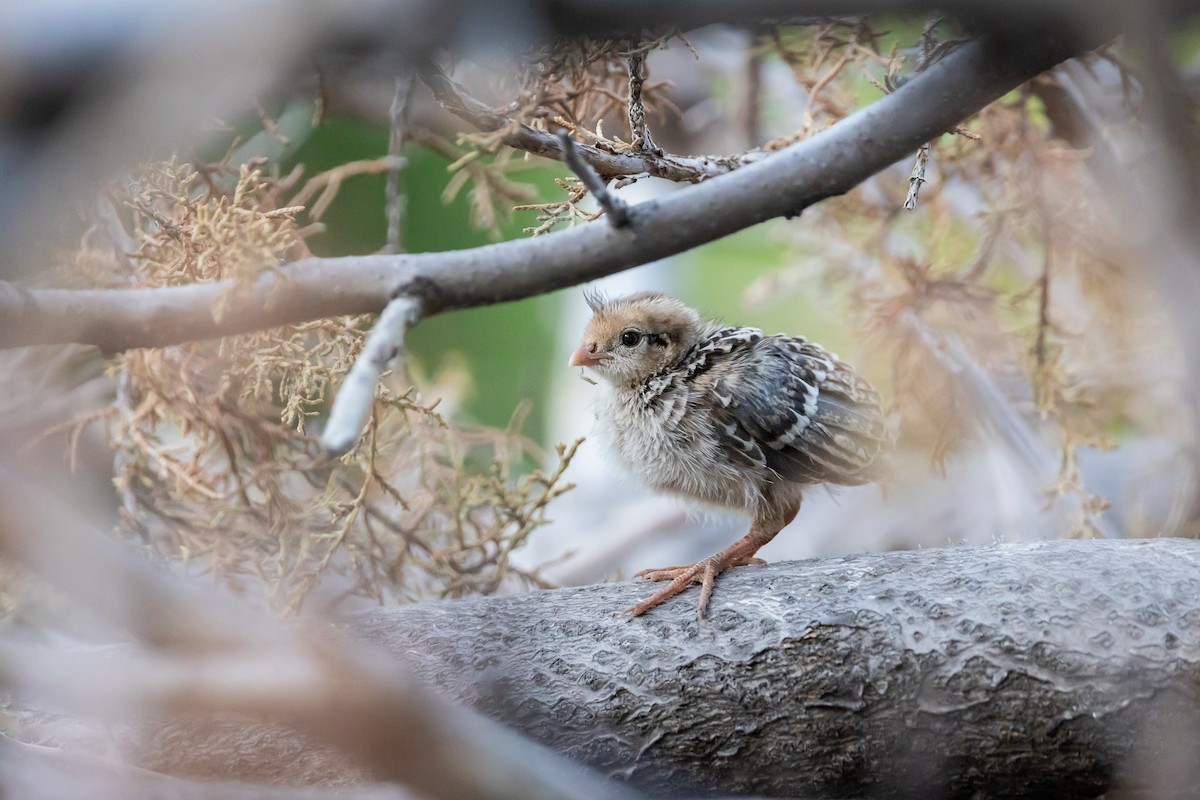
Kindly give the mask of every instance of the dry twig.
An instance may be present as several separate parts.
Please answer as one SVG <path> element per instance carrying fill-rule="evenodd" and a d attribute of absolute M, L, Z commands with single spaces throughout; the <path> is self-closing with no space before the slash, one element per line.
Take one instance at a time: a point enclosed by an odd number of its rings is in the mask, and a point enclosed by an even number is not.
<path fill-rule="evenodd" d="M 577 176 L 596 202 L 603 208 L 610 225 L 616 228 L 624 227 L 630 224 L 630 208 L 624 200 L 608 190 L 604 182 L 596 173 L 579 155 L 574 140 L 567 131 L 560 131 L 558 136 L 563 152 L 563 161 Z"/>
<path fill-rule="evenodd" d="M 925 173 L 930 151 L 930 146 L 927 142 L 919 148 L 917 153 L 909 180 L 909 189 L 903 207 L 907 210 L 912 210 L 916 208 L 919 193 L 922 185 L 926 182 Z"/>
<path fill-rule="evenodd" d="M 635 46 L 626 57 L 629 77 L 628 117 L 631 135 L 631 145 L 634 150 L 651 153 L 660 157 L 665 155 L 665 151 L 653 141 L 646 123 L 646 114 L 643 102 L 643 90 L 645 82 L 645 70 L 646 48 Z"/>
<path fill-rule="evenodd" d="M 385 214 L 387 222 L 387 241 L 384 252 L 389 253 L 402 252 L 402 226 L 405 207 L 403 150 L 410 133 L 410 103 L 416 79 L 415 73 L 396 79 L 395 92 L 390 110 L 391 122 L 388 149 L 388 155 L 394 164 L 387 174 L 385 194 Z"/>
<path fill-rule="evenodd" d="M 647 151 L 622 150 L 612 145 L 597 145 L 577 144 L 581 157 L 602 177 L 659 177 L 678 182 L 696 182 L 732 171 L 742 166 L 761 160 L 764 154 L 753 152 L 738 156 L 682 156 L 666 154 L 660 156 Z M 430 66 L 417 73 L 447 110 L 483 131 L 498 133 L 497 142 L 532 154 L 555 159 L 561 158 L 561 146 L 554 134 L 534 128 L 495 111 L 469 95 L 466 90 L 438 68 Z"/>

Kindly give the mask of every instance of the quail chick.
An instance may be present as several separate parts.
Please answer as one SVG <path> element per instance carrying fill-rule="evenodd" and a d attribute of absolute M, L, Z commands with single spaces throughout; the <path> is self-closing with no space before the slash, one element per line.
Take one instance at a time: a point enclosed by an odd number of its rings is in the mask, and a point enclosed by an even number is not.
<path fill-rule="evenodd" d="M 753 556 L 796 516 L 805 487 L 822 483 L 858 485 L 883 477 L 883 457 L 891 442 L 876 392 L 856 371 L 820 346 L 799 336 L 763 335 L 760 330 L 703 320 L 696 311 L 664 293 L 645 292 L 609 299 L 592 290 L 584 296 L 594 314 L 569 365 L 590 367 L 612 387 L 596 407 L 598 437 L 635 478 L 653 489 L 748 513 L 752 521 L 749 532 L 731 546 L 693 565 L 644 570 L 636 575 L 669 583 L 629 610 L 636 617 L 699 582 L 701 586 L 697 613 L 703 619 L 717 576 L 727 568 L 763 562 Z"/>

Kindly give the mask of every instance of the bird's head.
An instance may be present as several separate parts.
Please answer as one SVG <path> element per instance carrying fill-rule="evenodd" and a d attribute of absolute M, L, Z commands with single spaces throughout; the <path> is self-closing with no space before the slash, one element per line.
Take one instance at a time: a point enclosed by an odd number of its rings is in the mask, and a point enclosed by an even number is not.
<path fill-rule="evenodd" d="M 675 298 L 656 292 L 644 292 L 610 299 L 591 289 L 584 296 L 594 315 L 585 329 L 582 342 L 570 358 L 569 365 L 592 367 L 599 375 L 615 385 L 628 385 L 640 382 L 680 359 L 700 334 L 701 321 L 698 313 Z"/>

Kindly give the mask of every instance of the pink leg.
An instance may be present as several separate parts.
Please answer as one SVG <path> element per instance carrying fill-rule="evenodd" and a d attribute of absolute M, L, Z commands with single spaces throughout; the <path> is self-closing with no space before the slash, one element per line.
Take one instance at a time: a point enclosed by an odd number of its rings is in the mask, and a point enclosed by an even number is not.
<path fill-rule="evenodd" d="M 644 570 L 636 575 L 657 581 L 668 580 L 668 584 L 643 601 L 626 610 L 634 616 L 638 616 L 682 592 L 695 581 L 701 582 L 701 591 L 698 605 L 698 618 L 703 619 L 718 575 L 725 570 L 733 567 L 766 563 L 753 555 L 763 546 L 772 540 L 776 534 L 794 518 L 799 508 L 798 502 L 794 507 L 788 508 L 781 515 L 755 521 L 748 534 L 724 550 L 692 565 Z"/>

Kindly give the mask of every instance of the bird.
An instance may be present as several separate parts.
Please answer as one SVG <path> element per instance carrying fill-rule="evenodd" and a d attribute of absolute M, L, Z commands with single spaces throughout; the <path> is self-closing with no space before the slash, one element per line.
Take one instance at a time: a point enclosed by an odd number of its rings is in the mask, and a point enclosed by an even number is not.
<path fill-rule="evenodd" d="M 879 394 L 857 371 L 821 346 L 799 335 L 764 335 L 760 328 L 731 326 L 705 318 L 678 299 L 659 292 L 646 291 L 610 298 L 591 288 L 583 296 L 593 314 L 568 365 L 591 369 L 609 388 L 595 401 L 595 435 L 631 478 L 654 490 L 745 513 L 752 519 L 748 533 L 732 545 L 694 564 L 642 570 L 636 576 L 667 584 L 626 611 L 637 617 L 700 582 L 697 617 L 704 619 L 717 577 L 728 568 L 766 563 L 754 555 L 797 516 L 805 489 L 818 484 L 861 485 L 887 476 L 886 458 L 892 441 Z"/>

